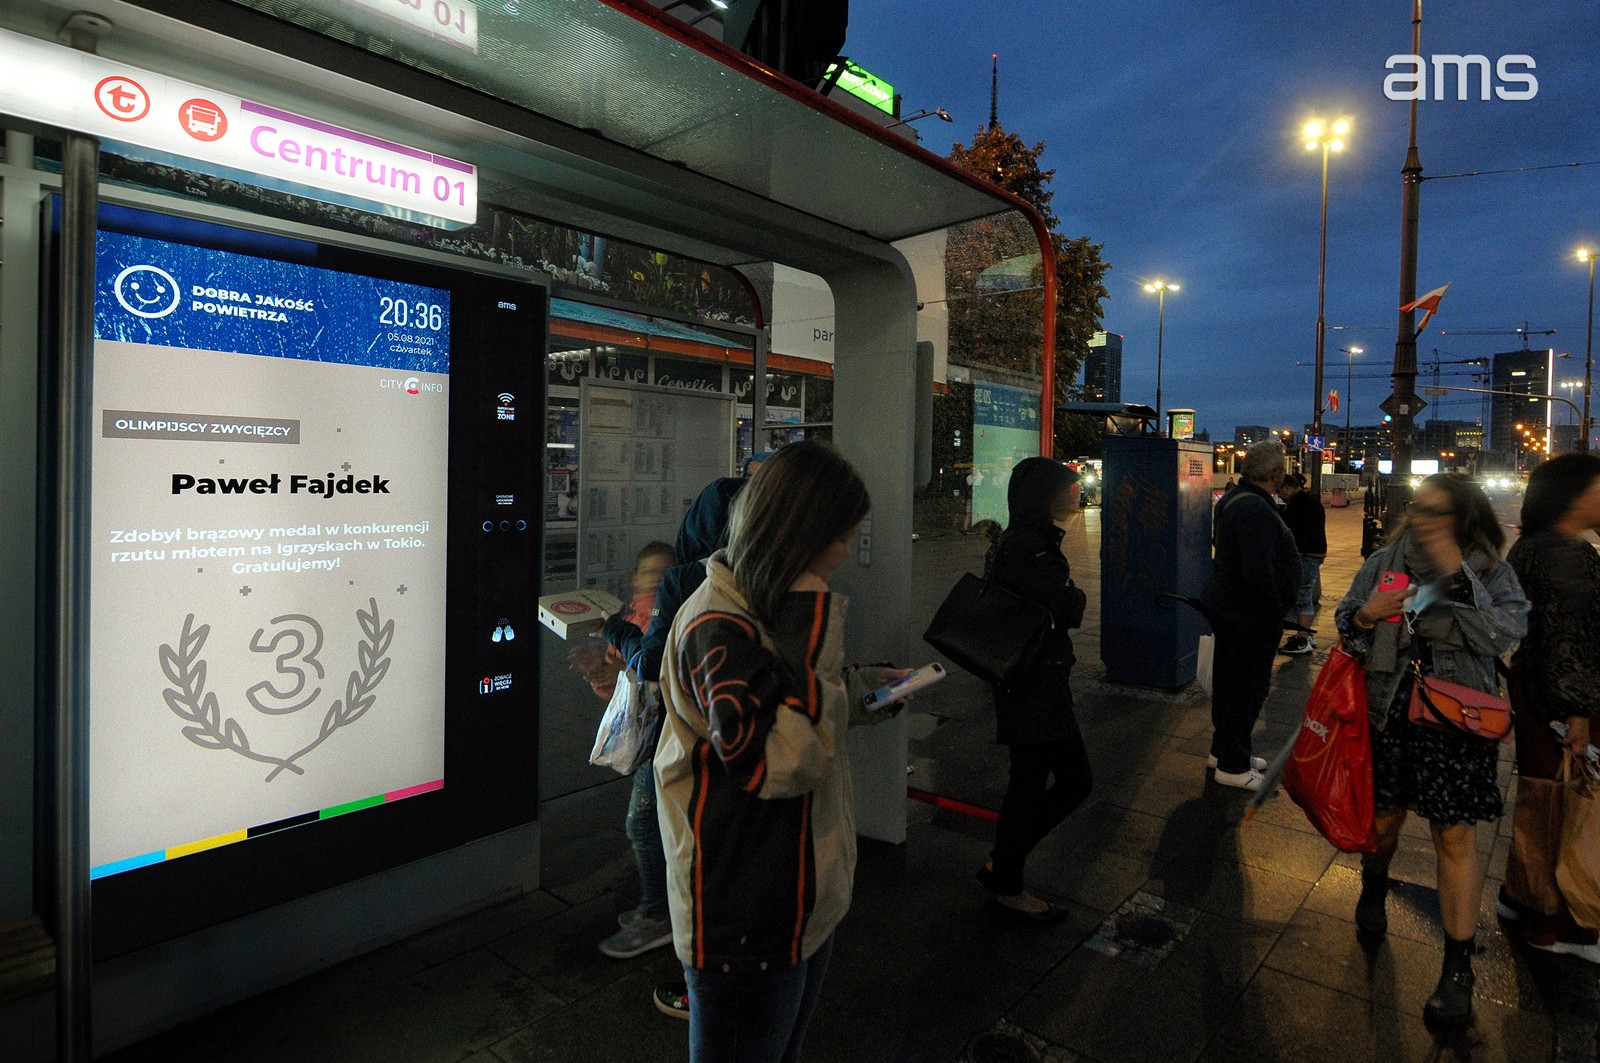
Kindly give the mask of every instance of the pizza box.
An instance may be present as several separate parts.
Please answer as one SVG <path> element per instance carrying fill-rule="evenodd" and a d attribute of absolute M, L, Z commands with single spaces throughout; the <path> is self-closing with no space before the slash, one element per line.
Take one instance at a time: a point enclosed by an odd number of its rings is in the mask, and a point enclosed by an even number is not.
<path fill-rule="evenodd" d="M 563 639 L 586 635 L 598 631 L 608 617 L 621 611 L 623 604 L 619 598 L 593 587 L 543 596 L 538 601 L 538 617 L 540 622 Z"/>

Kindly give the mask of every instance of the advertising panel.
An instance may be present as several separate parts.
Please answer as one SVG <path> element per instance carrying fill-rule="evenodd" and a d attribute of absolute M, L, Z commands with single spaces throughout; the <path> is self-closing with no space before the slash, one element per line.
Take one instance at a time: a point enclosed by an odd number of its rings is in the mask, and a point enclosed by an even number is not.
<path fill-rule="evenodd" d="M 92 866 L 98 878 L 358 806 L 423 793 L 444 786 L 444 631 L 450 360 L 450 293 L 417 285 L 113 232 L 101 232 L 98 243 L 92 586 Z"/>
<path fill-rule="evenodd" d="M 1007 490 L 1011 471 L 1022 459 L 1038 455 L 1040 438 L 1039 418 L 1040 398 L 1036 391 L 975 379 L 973 383 L 974 428 L 971 509 L 971 522 L 988 519 L 1007 524 Z"/>
<path fill-rule="evenodd" d="M 96 959 L 107 959 L 526 825 L 538 819 L 538 620 L 547 291 L 520 281 L 102 204 L 97 239 L 92 466 L 86 486 L 47 467 L 42 491 L 51 498 L 87 489 L 90 543 L 90 838 Z M 51 201 L 45 224 L 58 232 L 59 200 Z"/>

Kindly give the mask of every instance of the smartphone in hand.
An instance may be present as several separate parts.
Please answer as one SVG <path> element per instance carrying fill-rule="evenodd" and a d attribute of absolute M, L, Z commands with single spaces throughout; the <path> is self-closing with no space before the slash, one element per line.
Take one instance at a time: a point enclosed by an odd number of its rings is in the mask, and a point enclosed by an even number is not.
<path fill-rule="evenodd" d="M 940 664 L 935 662 L 918 669 L 910 674 L 863 695 L 863 706 L 870 711 L 878 711 L 904 700 L 912 694 L 943 679 L 947 674 Z"/>
<path fill-rule="evenodd" d="M 1410 586 L 1410 578 L 1404 572 L 1385 571 L 1380 576 L 1377 586 L 1378 592 L 1385 592 L 1404 589 Z M 1397 615 L 1385 618 L 1383 622 L 1397 623 L 1401 617 Z"/>

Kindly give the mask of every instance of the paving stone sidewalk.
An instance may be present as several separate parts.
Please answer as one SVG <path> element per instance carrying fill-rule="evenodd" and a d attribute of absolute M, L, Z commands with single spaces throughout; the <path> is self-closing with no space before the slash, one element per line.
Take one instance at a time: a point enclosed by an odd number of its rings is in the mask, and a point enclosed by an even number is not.
<path fill-rule="evenodd" d="M 959 674 L 919 698 L 914 710 L 910 786 L 960 802 L 967 812 L 913 801 L 905 846 L 863 842 L 852 912 L 842 927 L 806 1053 L 809 1063 L 945 1063 L 965 1059 L 1175 1063 L 1470 1060 L 1477 1063 L 1597 1060 L 1596 966 L 1530 952 L 1507 939 L 1490 910 L 1509 844 L 1510 817 L 1479 833 L 1491 877 L 1480 922 L 1476 1022 L 1463 1032 L 1436 1038 L 1420 1017 L 1442 959 L 1432 852 L 1425 824 L 1409 823 L 1393 871 L 1390 935 L 1364 947 L 1351 920 L 1360 878 L 1356 858 L 1335 853 L 1281 795 L 1243 824 L 1247 795 L 1207 782 L 1208 717 L 1204 695 L 1107 685 L 1098 654 L 1098 512 L 1090 509 L 1067 537 L 1075 575 L 1090 592 L 1075 689 L 1096 778 L 1092 799 L 1042 844 L 1028 866 L 1032 885 L 1068 906 L 1068 917 L 1051 926 L 1018 925 L 997 915 L 971 875 L 992 845 L 992 824 L 979 810 L 997 808 L 1007 768 L 984 688 Z M 632 861 L 621 830 L 628 783 L 620 779 L 545 806 L 544 888 L 370 954 L 112 1055 L 116 1063 L 358 1063 L 513 1063 L 686 1060 L 686 1024 L 655 1012 L 649 990 L 676 969 L 668 949 L 625 962 L 603 958 L 595 947 L 634 900 Z M 953 535 L 917 544 L 916 631 L 960 572 L 982 563 L 979 537 Z M 1257 752 L 1275 749 L 1290 735 L 1330 639 L 1311 657 L 1279 658 Z M 1330 557 L 1324 571 L 1324 618 L 1358 566 L 1360 507 L 1329 511 Z"/>

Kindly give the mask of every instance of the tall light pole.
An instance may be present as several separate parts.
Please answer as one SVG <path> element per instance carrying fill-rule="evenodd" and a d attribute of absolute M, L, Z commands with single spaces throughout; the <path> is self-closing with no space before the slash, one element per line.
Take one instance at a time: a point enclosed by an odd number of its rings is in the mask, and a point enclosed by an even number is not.
<path fill-rule="evenodd" d="M 1159 426 L 1158 434 L 1164 437 L 1167 433 L 1166 419 L 1162 403 L 1162 376 L 1164 329 L 1164 296 L 1167 291 L 1180 291 L 1180 285 L 1170 284 L 1159 279 L 1144 286 L 1145 291 L 1158 294 L 1158 355 L 1156 409 Z"/>
<path fill-rule="evenodd" d="M 1579 389 L 1583 388 L 1583 380 L 1559 381 L 1559 388 L 1568 392 L 1569 396 L 1572 389 Z M 1577 415 L 1575 427 L 1581 432 L 1583 427 L 1583 419 L 1581 415 Z M 1575 441 L 1576 448 L 1581 451 L 1584 447 L 1581 438 Z M 1569 405 L 1575 405 L 1569 399 Z"/>
<path fill-rule="evenodd" d="M 1582 432 L 1579 449 L 1583 452 L 1589 451 L 1592 431 L 1590 396 L 1592 388 L 1594 304 L 1595 254 L 1591 249 L 1584 248 L 1577 251 L 1577 257 L 1580 262 L 1587 262 L 1589 270 L 1588 309 L 1585 373 L 1584 380 L 1584 401 L 1582 425 Z"/>
<path fill-rule="evenodd" d="M 1349 441 L 1351 428 L 1351 397 L 1353 385 L 1353 355 L 1364 353 L 1364 348 L 1357 346 L 1339 348 L 1341 352 L 1347 354 L 1347 386 L 1342 400 L 1346 414 L 1345 432 L 1342 441 L 1348 473 L 1352 452 Z"/>
<path fill-rule="evenodd" d="M 1322 416 L 1324 404 L 1324 320 L 1329 154 L 1344 149 L 1343 137 L 1349 130 L 1349 120 L 1342 118 L 1330 123 L 1315 119 L 1307 123 L 1303 130 L 1307 149 L 1311 151 L 1321 148 L 1321 197 L 1317 319 L 1316 323 L 1315 388 L 1312 428 L 1312 436 L 1323 436 Z M 1309 488 L 1320 500 L 1322 459 L 1319 451 L 1312 463 Z"/>

